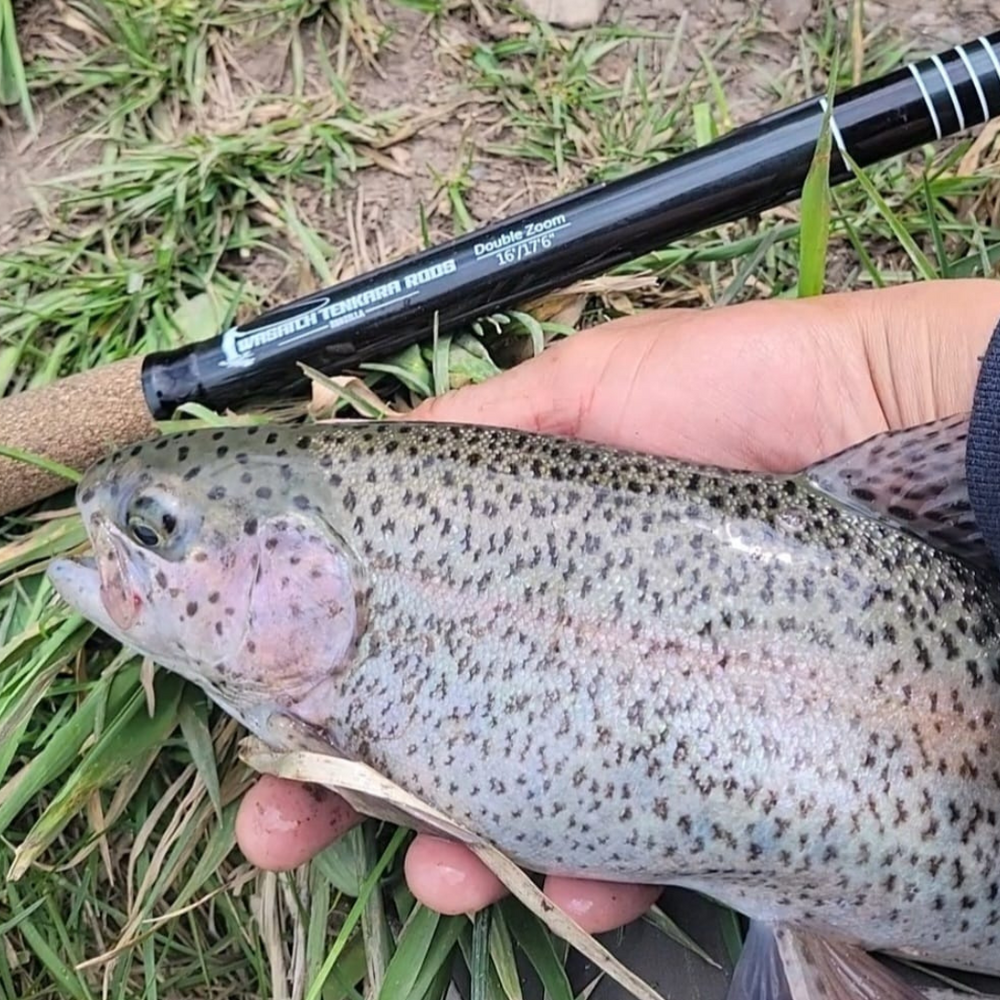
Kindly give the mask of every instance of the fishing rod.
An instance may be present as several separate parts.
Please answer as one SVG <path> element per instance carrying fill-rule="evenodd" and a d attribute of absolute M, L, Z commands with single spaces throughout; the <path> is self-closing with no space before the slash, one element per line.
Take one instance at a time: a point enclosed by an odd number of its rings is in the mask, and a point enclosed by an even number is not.
<path fill-rule="evenodd" d="M 141 380 L 147 405 L 156 418 L 167 418 L 181 402 L 195 401 L 216 408 L 301 395 L 305 381 L 298 362 L 328 373 L 345 370 L 429 336 L 436 318 L 438 333 L 447 334 L 484 315 L 594 275 L 695 232 L 776 206 L 799 196 L 819 138 L 827 101 L 820 96 L 751 123 L 702 148 L 612 182 L 596 184 L 298 300 L 227 331 L 215 339 L 146 358 Z M 830 119 L 832 139 L 830 182 L 840 184 L 853 173 L 844 154 L 862 167 L 982 123 L 1000 113 L 1000 35 L 1000 30 L 847 91 L 835 99 Z"/>
<path fill-rule="evenodd" d="M 829 181 L 836 185 L 852 177 L 851 161 L 861 168 L 983 123 L 1000 114 L 1000 29 L 840 93 L 829 108 L 825 97 L 812 98 L 746 125 L 701 148 L 614 181 L 595 184 L 277 308 L 206 341 L 109 365 L 0 401 L 0 443 L 79 468 L 105 453 L 109 444 L 119 446 L 152 434 L 155 420 L 169 418 L 180 404 L 195 402 L 217 410 L 302 396 L 309 386 L 299 364 L 333 375 L 428 337 L 434 328 L 446 335 L 485 315 L 597 274 L 698 231 L 772 208 L 798 196 L 811 165 L 827 111 L 832 142 Z M 0 456 L 0 513 L 55 492 L 64 482 L 40 470 Z M 52 429 L 51 413 L 57 412 L 73 434 Z"/>

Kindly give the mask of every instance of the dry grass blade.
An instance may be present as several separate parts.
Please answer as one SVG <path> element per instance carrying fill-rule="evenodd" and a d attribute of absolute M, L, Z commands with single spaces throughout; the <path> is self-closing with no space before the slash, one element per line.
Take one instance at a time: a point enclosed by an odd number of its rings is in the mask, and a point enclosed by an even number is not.
<path fill-rule="evenodd" d="M 318 784 L 336 791 L 361 813 L 394 822 L 417 826 L 465 843 L 514 895 L 554 933 L 566 941 L 639 1000 L 663 1000 L 661 995 L 628 969 L 594 938 L 548 900 L 523 871 L 495 848 L 366 765 L 309 751 L 279 752 L 268 749 L 257 739 L 247 739 L 241 754 L 245 762 L 256 770 L 284 778 Z"/>

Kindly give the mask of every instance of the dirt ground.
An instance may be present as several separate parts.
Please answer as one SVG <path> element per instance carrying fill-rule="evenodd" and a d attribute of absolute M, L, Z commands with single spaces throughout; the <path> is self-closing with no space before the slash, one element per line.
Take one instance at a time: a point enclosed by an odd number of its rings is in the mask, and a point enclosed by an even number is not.
<path fill-rule="evenodd" d="M 381 153 L 378 164 L 358 174 L 351 193 L 328 204 L 308 188 L 296 192 L 299 211 L 345 253 L 337 278 L 420 248 L 419 209 L 428 210 L 432 238 L 451 236 L 455 230 L 441 181 L 466 169 L 474 183 L 466 194 L 473 221 L 482 224 L 586 182 L 589 172 L 586 157 L 578 157 L 559 175 L 539 162 L 491 153 L 491 147 L 517 138 L 500 106 L 469 89 L 464 68 L 476 40 L 515 37 L 526 29 L 523 21 L 483 0 L 451 3 L 449 13 L 437 20 L 385 0 L 372 0 L 371 11 L 378 21 L 395 29 L 392 37 L 373 60 L 358 63 L 350 78 L 349 91 L 366 110 L 402 113 L 405 127 Z M 677 87 L 697 68 L 703 53 L 709 53 L 723 87 L 733 125 L 745 122 L 785 103 L 782 83 L 801 62 L 803 29 L 818 30 L 829 16 L 827 5 L 803 0 L 611 0 L 603 20 L 649 36 L 612 51 L 594 69 L 606 82 L 620 78 L 640 50 L 654 71 L 669 67 L 669 85 Z M 0 247 L 22 246 L 48 231 L 47 214 L 38 207 L 57 203 L 59 194 L 43 185 L 96 162 L 103 149 L 101 141 L 80 141 L 81 122 L 87 125 L 87 102 L 47 91 L 37 94 L 40 128 L 37 136 L 30 135 L 13 108 L 0 116 Z M 184 109 L 163 124 L 166 129 L 224 128 L 239 117 L 249 95 L 284 91 L 289 85 L 288 46 L 271 42 L 242 42 L 229 52 L 226 73 L 209 80 L 205 105 L 194 115 Z M 974 38 L 996 27 L 996 1 L 868 2 L 864 4 L 865 31 L 873 37 L 888 28 L 917 54 Z M 65 0 L 24 0 L 17 12 L 26 59 L 55 57 L 65 62 L 89 52 L 94 42 Z M 272 263 L 264 259 L 248 262 L 249 276 L 266 278 Z M 308 50 L 306 88 L 322 89 L 322 76 L 310 69 Z M 846 24 L 850 4 L 836 4 L 832 10 Z M 742 45 L 718 44 L 728 31 L 737 33 Z M 674 52 L 674 37 L 684 19 L 682 40 Z M 817 74 L 816 91 L 825 84 Z M 284 294 L 306 290 L 286 287 Z"/>

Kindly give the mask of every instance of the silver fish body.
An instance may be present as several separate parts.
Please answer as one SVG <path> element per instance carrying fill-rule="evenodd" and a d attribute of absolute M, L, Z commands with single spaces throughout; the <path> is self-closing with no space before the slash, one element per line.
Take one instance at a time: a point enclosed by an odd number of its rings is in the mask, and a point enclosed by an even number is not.
<path fill-rule="evenodd" d="M 767 924 L 998 973 L 1000 754 L 996 716 L 1000 694 L 1000 619 L 991 579 L 884 514 L 856 478 L 840 497 L 824 486 L 826 471 L 795 477 L 730 472 L 493 428 L 395 423 L 201 431 L 140 446 L 94 468 L 80 486 L 79 503 L 94 540 L 97 567 L 58 562 L 51 576 L 65 597 L 105 629 L 195 681 L 266 740 L 277 715 L 300 721 L 341 752 L 365 761 L 536 871 L 679 885 L 697 888 Z"/>

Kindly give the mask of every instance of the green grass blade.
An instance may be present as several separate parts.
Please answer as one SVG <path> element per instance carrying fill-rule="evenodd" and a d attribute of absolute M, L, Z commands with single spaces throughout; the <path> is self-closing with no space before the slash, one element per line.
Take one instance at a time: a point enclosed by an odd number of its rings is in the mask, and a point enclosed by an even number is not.
<path fill-rule="evenodd" d="M 44 965 L 52 977 L 53 982 L 62 997 L 72 997 L 76 1000 L 93 1000 L 93 995 L 80 975 L 69 965 L 63 959 L 52 946 L 48 938 L 32 920 L 26 919 L 19 923 L 18 930 L 29 945 L 33 953 Z M 12 910 L 16 912 L 22 909 L 24 905 L 16 886 L 8 882 L 6 886 L 6 893 Z"/>
<path fill-rule="evenodd" d="M 357 897 L 361 892 L 365 871 L 359 869 L 358 858 L 361 849 L 358 842 L 362 835 L 360 828 L 355 828 L 314 857 L 312 864 L 316 867 L 323 877 L 337 892 L 353 898 Z"/>
<path fill-rule="evenodd" d="M 491 959 L 504 995 L 510 1000 L 523 1000 L 523 993 L 521 987 L 520 974 L 517 965 L 512 937 L 506 922 L 502 908 L 496 905 L 493 909 L 489 939 L 489 947 Z"/>
<path fill-rule="evenodd" d="M 194 765 L 205 786 L 217 817 L 222 822 L 222 805 L 220 785 L 215 750 L 208 722 L 209 705 L 205 695 L 191 686 L 185 691 L 185 696 L 180 703 L 177 716 L 183 738 L 188 747 Z"/>
<path fill-rule="evenodd" d="M 521 311 L 511 310 L 510 315 L 512 318 L 518 320 L 526 329 L 531 339 L 533 354 L 538 357 L 543 351 L 545 346 L 544 329 L 541 323 L 530 314 Z"/>
<path fill-rule="evenodd" d="M 474 916 L 470 966 L 470 992 L 471 1000 L 490 1000 L 495 995 L 491 987 L 490 975 L 491 971 L 490 950 L 491 921 L 492 907 L 485 907 Z"/>
<path fill-rule="evenodd" d="M 719 915 L 721 935 L 731 964 L 735 966 L 743 948 L 743 935 L 740 928 L 740 919 L 733 910 L 720 909 Z"/>
<path fill-rule="evenodd" d="M 423 997 L 431 988 L 441 968 L 449 961 L 459 937 L 467 923 L 467 918 L 461 916 L 449 917 L 438 914 L 422 906 L 417 906 L 411 914 L 400 935 L 394 955 L 386 971 L 382 989 L 379 995 L 380 1000 L 408 1000 L 415 997 Z"/>
<path fill-rule="evenodd" d="M 467 334 L 459 334 L 452 342 L 448 360 L 448 383 L 454 389 L 470 383 L 477 384 L 486 381 L 500 373 L 500 369 L 493 360 L 487 349 L 479 339 Z"/>
<path fill-rule="evenodd" d="M 848 154 L 844 155 L 858 182 L 889 226 L 891 231 L 909 257 L 922 280 L 933 280 L 939 276 L 932 264 L 918 245 L 900 216 L 892 210 L 885 199 L 866 174 Z"/>
<path fill-rule="evenodd" d="M 40 455 L 0 444 L 0 455 L 35 466 L 49 472 L 67 479 L 70 483 L 78 483 L 81 478 L 81 472 Z"/>
<path fill-rule="evenodd" d="M 304 1000 L 319 1000 L 325 983 L 350 941 L 353 933 L 359 922 L 369 894 L 375 890 L 379 880 L 408 837 L 408 832 L 401 828 L 397 828 L 382 855 L 362 884 L 361 891 L 344 920 L 341 930 L 334 941 L 316 977 L 309 986 Z"/>
<path fill-rule="evenodd" d="M 25 120 L 31 129 L 35 129 L 35 123 L 26 76 L 17 37 L 14 13 L 11 0 L 0 0 L 0 104 L 9 105 L 19 104 Z"/>
<path fill-rule="evenodd" d="M 948 252 L 938 213 L 934 211 L 935 200 L 931 188 L 929 176 L 925 170 L 921 176 L 923 194 L 928 208 L 927 215 L 929 227 L 935 250 L 935 255 L 938 265 L 937 270 L 942 278 L 951 278 Z"/>
<path fill-rule="evenodd" d="M 538 975 L 550 1000 L 574 1000 L 574 995 L 567 974 L 554 945 L 552 937 L 542 923 L 520 903 L 512 899 L 507 899 L 498 904 L 517 944 L 525 954 Z"/>
<path fill-rule="evenodd" d="M 435 318 L 434 334 L 431 351 L 431 365 L 433 392 L 434 396 L 442 396 L 452 388 L 450 376 L 451 364 L 452 336 L 439 336 L 437 329 L 437 322 Z"/>
<path fill-rule="evenodd" d="M 204 892 L 210 880 L 217 875 L 220 868 L 235 846 L 235 822 L 239 804 L 234 802 L 223 808 L 219 822 L 212 827 L 209 838 L 200 845 L 198 861 L 172 902 L 175 907 L 180 907 L 185 905 L 198 894 Z"/>
<path fill-rule="evenodd" d="M 832 201 L 830 183 L 830 172 L 832 141 L 832 118 L 837 76 L 835 71 L 830 74 L 819 136 L 803 188 L 801 203 L 801 227 L 800 236 L 798 296 L 803 298 L 821 294 L 824 289 L 829 242 Z"/>
<path fill-rule="evenodd" d="M 405 386 L 420 397 L 425 398 L 433 394 L 432 374 L 419 345 L 412 345 L 385 362 L 368 362 L 359 366 L 362 370 L 388 374 L 396 378 Z"/>
<path fill-rule="evenodd" d="M 654 906 L 643 916 L 645 920 L 654 926 L 667 937 L 693 953 L 714 968 L 720 968 L 719 964 L 685 932 L 658 906 Z"/>
<path fill-rule="evenodd" d="M 370 995 L 376 995 L 380 993 L 391 965 L 393 942 L 386 913 L 384 893 L 374 892 L 369 895 L 367 903 L 362 915 L 362 935 L 365 945 L 367 971 L 366 992 Z M 355 850 L 355 865 L 359 878 L 373 867 L 378 857 L 375 839 L 375 823 L 365 823 L 351 831 L 357 834 L 351 839 Z"/>
<path fill-rule="evenodd" d="M 94 792 L 112 785 L 129 772 L 148 751 L 161 745 L 175 727 L 179 700 L 185 683 L 179 677 L 162 672 L 156 682 L 156 705 L 152 716 L 147 714 L 144 691 L 137 690 L 118 716 L 112 719 L 34 825 L 20 844 L 8 877 L 16 880 L 52 842 L 72 819 L 80 814 L 89 798 Z"/>
<path fill-rule="evenodd" d="M 841 214 L 841 224 L 865 272 L 871 279 L 874 286 L 878 288 L 885 287 L 886 283 L 885 279 L 862 240 L 855 225 L 845 216 Z"/>

